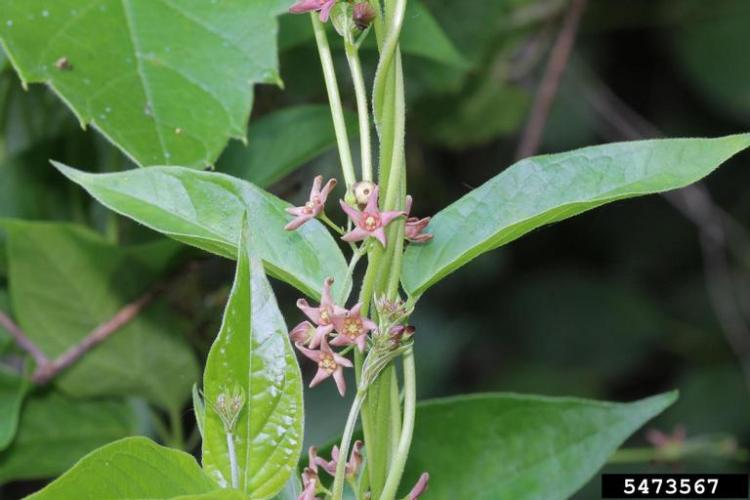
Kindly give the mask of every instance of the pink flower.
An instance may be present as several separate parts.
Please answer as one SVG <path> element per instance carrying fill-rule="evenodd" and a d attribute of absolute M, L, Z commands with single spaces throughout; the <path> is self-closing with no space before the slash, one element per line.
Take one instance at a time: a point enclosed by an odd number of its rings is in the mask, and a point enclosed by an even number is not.
<path fill-rule="evenodd" d="M 357 472 L 363 460 L 361 450 L 363 445 L 362 441 L 357 440 L 353 445 L 349 460 L 345 467 L 345 474 L 350 477 L 356 475 Z M 326 472 L 332 476 L 335 476 L 340 454 L 338 446 L 334 446 L 332 450 L 332 460 L 328 462 L 319 457 L 316 458 L 317 464 L 321 466 Z"/>
<path fill-rule="evenodd" d="M 317 326 L 316 330 L 307 343 L 309 347 L 314 349 L 318 347 L 323 339 L 332 332 L 334 328 L 333 321 L 335 317 L 345 314 L 346 310 L 334 304 L 331 292 L 331 287 L 334 281 L 331 277 L 325 280 L 320 305 L 317 307 L 311 307 L 305 299 L 299 299 L 296 306 L 301 309 L 309 319 L 313 321 Z M 301 332 L 304 327 L 304 322 L 298 325 L 291 331 L 293 335 L 296 331 L 298 336 L 302 336 Z"/>
<path fill-rule="evenodd" d="M 318 500 L 318 498 L 315 494 L 317 486 L 319 479 L 317 475 L 313 477 L 308 477 L 307 473 L 309 468 L 305 470 L 302 476 L 303 480 L 303 489 L 302 493 L 298 496 L 298 500 Z"/>
<path fill-rule="evenodd" d="M 376 186 L 371 192 L 366 206 L 363 211 L 359 211 L 346 204 L 342 199 L 340 202 L 342 208 L 355 224 L 355 228 L 341 238 L 345 241 L 350 242 L 362 241 L 370 236 L 375 237 L 384 246 L 386 246 L 386 238 L 384 228 L 391 222 L 398 217 L 405 216 L 407 212 L 399 211 L 395 211 L 381 212 L 378 207 L 379 187 Z"/>
<path fill-rule="evenodd" d="M 428 488 L 429 474 L 426 472 L 422 474 L 414 487 L 407 496 L 405 500 L 418 500 L 419 498 Z"/>
<path fill-rule="evenodd" d="M 322 176 L 315 177 L 308 201 L 302 207 L 291 207 L 286 209 L 287 213 L 296 216 L 293 220 L 284 227 L 289 231 L 295 230 L 310 220 L 316 218 L 324 209 L 325 203 L 329 194 L 333 190 L 337 183 L 336 179 L 330 179 L 321 189 L 323 178 Z"/>
<path fill-rule="evenodd" d="M 303 321 L 293 328 L 289 333 L 291 339 L 293 343 L 298 344 L 308 345 L 315 337 L 316 327 L 308 321 Z"/>
<path fill-rule="evenodd" d="M 405 226 L 405 238 L 409 241 L 415 243 L 425 243 L 429 241 L 433 238 L 433 234 L 425 233 L 423 232 L 431 221 L 431 217 L 428 217 L 420 219 L 417 217 L 409 217 L 411 210 L 413 201 L 411 196 L 406 196 L 406 204 L 407 220 Z"/>
<path fill-rule="evenodd" d="M 362 317 L 360 311 L 363 304 L 357 304 L 351 310 L 340 316 L 334 316 L 333 320 L 334 328 L 338 334 L 335 339 L 331 341 L 331 345 L 340 346 L 356 344 L 360 351 L 363 353 L 366 347 L 367 334 L 376 328 L 375 323 L 369 319 Z"/>
<path fill-rule="evenodd" d="M 337 0 L 298 0 L 289 10 L 289 12 L 297 14 L 316 11 L 320 11 L 320 20 L 323 22 L 327 22 L 329 18 L 331 10 L 336 3 Z"/>
<path fill-rule="evenodd" d="M 309 387 L 315 387 L 324 380 L 332 375 L 334 379 L 340 394 L 344 397 L 346 388 L 343 372 L 343 367 L 352 367 L 351 361 L 344 357 L 332 351 L 324 337 L 321 341 L 320 350 L 309 350 L 298 343 L 297 347 L 304 355 L 318 364 L 318 369 Z"/>
<path fill-rule="evenodd" d="M 666 433 L 656 429 L 649 429 L 646 433 L 646 440 L 653 446 L 658 449 L 663 449 L 682 446 L 686 439 L 686 430 L 684 425 L 677 425 L 671 434 Z"/>
<path fill-rule="evenodd" d="M 317 453 L 317 448 L 311 446 L 308 450 L 308 456 L 309 458 L 308 465 L 304 470 L 302 474 L 303 492 L 298 496 L 298 500 L 317 500 L 315 494 L 319 480 L 317 464 L 318 460 Z"/>

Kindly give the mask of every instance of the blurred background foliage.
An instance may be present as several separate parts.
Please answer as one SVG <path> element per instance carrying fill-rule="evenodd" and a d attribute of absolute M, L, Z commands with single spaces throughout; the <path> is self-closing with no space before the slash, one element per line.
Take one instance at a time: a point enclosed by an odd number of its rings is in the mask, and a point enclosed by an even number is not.
<path fill-rule="evenodd" d="M 442 282 L 421 301 L 416 316 L 420 398 L 484 391 L 510 391 L 628 401 L 677 387 L 682 398 L 653 425 L 668 431 L 684 424 L 689 440 L 701 438 L 717 445 L 674 464 L 640 463 L 613 465 L 613 470 L 665 469 L 722 471 L 748 468 L 741 449 L 750 441 L 749 351 L 742 348 L 750 317 L 750 170 L 744 154 L 705 182 L 714 204 L 704 206 L 727 224 L 726 238 L 707 244 L 713 218 L 699 226 L 662 197 L 642 198 L 607 207 L 535 233 L 479 259 Z M 0 232 L 0 308 L 48 324 L 52 352 L 57 336 L 75 337 L 76 326 L 101 321 L 102 307 L 111 313 L 149 287 L 146 276 L 170 277 L 168 294 L 144 319 L 97 352 L 101 363 L 77 366 L 50 387 L 34 390 L 22 407 L 18 434 L 0 458 L 0 497 L 17 498 L 40 484 L 19 482 L 59 474 L 91 448 L 131 433 L 144 433 L 191 448 L 196 444 L 188 392 L 217 330 L 233 271 L 231 262 L 163 241 L 156 234 L 104 210 L 49 166 L 49 158 L 101 172 L 133 168 L 127 159 L 96 132 L 83 130 L 63 103 L 44 86 L 22 88 L 8 61 L 0 55 L 0 218 L 18 220 Z M 669 136 L 715 136 L 749 130 L 750 122 L 750 3 L 745 0 L 589 0 L 573 52 L 546 127 L 542 153 L 660 133 Z M 409 8 L 404 37 L 409 119 L 408 147 L 409 183 L 419 216 L 432 214 L 511 164 L 552 45 L 569 4 L 563 0 L 426 0 Z M 306 17 L 281 18 L 280 61 L 284 88 L 259 87 L 248 134 L 249 146 L 233 141 L 215 168 L 255 182 L 290 200 L 304 199 L 312 174 L 335 175 L 338 165 L 317 54 Z M 330 442 L 342 426 L 348 406 L 329 384 L 306 393 L 308 445 Z M 169 376 L 156 382 L 127 375 L 128 360 L 111 369 L 119 350 L 141 346 L 145 365 Z M 108 363 L 117 388 L 81 387 L 81 376 Z M 275 282 L 289 325 L 302 316 L 294 307 L 295 291 Z M 4 371 L 18 368 L 18 357 L 6 333 L 0 329 Z M 339 51 L 340 85 L 350 110 L 354 107 L 343 56 Z M 146 247 L 158 248 L 159 262 L 146 266 L 139 257 Z M 178 346 L 161 360 L 144 342 Z M 139 273 L 122 272 L 123 259 L 140 260 Z M 576 498 L 599 498 L 596 480 Z M 28 221 L 67 222 L 90 229 L 39 225 Z M 373 76 L 373 44 L 364 56 L 367 74 Z M 727 274 L 721 290 L 711 292 L 716 272 Z M 43 301 L 65 308 L 47 318 Z M 648 447 L 640 434 L 628 446 Z M 707 247 L 722 256 L 718 270 Z M 70 433 L 85 437 L 71 448 Z M 23 247 L 32 238 L 35 252 Z"/>

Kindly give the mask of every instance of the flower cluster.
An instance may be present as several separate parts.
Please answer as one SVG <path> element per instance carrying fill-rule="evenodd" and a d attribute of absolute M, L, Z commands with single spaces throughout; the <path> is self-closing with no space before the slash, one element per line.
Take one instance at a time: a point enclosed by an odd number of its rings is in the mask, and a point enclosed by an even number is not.
<path fill-rule="evenodd" d="M 318 369 L 310 384 L 312 388 L 331 376 L 334 380 L 341 395 L 345 394 L 346 387 L 343 370 L 352 367 L 352 362 L 344 356 L 355 347 L 363 354 L 371 345 L 375 354 L 368 366 L 374 366 L 371 376 L 376 376 L 382 365 L 393 357 L 401 346 L 407 344 L 414 332 L 414 328 L 405 323 L 412 311 L 401 300 L 389 301 L 384 298 L 377 299 L 378 324 L 362 314 L 363 304 L 359 303 L 348 309 L 342 304 L 336 304 L 332 295 L 333 278 L 327 278 L 324 283 L 319 305 L 311 306 L 306 299 L 298 299 L 297 306 L 308 318 L 295 326 L 290 332 L 290 338 L 304 356 L 317 363 Z M 387 243 L 385 228 L 393 221 L 401 217 L 409 217 L 413 202 L 409 195 L 406 199 L 406 211 L 381 211 L 379 207 L 379 186 L 369 183 L 362 183 L 354 189 L 358 201 L 356 209 L 340 199 L 340 206 L 350 219 L 350 230 L 342 235 L 343 240 L 352 243 L 375 240 L 385 247 Z M 314 218 L 324 217 L 325 201 L 337 183 L 333 178 L 323 186 L 323 176 L 317 176 L 314 180 L 309 199 L 303 206 L 286 209 L 295 218 L 286 226 L 286 230 L 295 230 Z M 422 233 L 431 219 L 406 218 L 405 227 L 405 236 L 410 242 L 421 243 L 429 241 L 432 235 Z M 331 346 L 345 348 L 340 352 L 335 352 Z M 354 252 L 360 252 L 367 247 L 362 246 Z"/>
<path fill-rule="evenodd" d="M 298 14 L 310 12 L 318 12 L 321 22 L 326 22 L 330 19 L 331 12 L 337 3 L 337 0 L 298 0 L 289 10 L 291 13 Z M 377 14 L 375 10 L 367 1 L 362 1 L 354 4 L 352 11 L 352 19 L 357 29 L 363 31 L 369 27 Z"/>
<path fill-rule="evenodd" d="M 407 195 L 405 202 L 406 211 L 381 211 L 379 207 L 379 187 L 371 183 L 358 183 L 354 188 L 354 194 L 359 206 L 355 208 L 343 200 L 339 200 L 340 206 L 349 218 L 353 226 L 351 230 L 342 236 L 343 240 L 352 243 L 365 241 L 372 237 L 386 247 L 387 243 L 385 229 L 390 223 L 401 217 L 406 217 L 404 237 L 412 243 L 426 243 L 432 239 L 432 235 L 424 232 L 430 222 L 431 217 L 421 218 L 410 216 L 413 202 L 412 197 Z M 323 176 L 316 176 L 313 182 L 308 201 L 300 207 L 290 207 L 285 210 L 294 217 L 284 228 L 290 231 L 296 230 L 309 221 L 322 216 L 327 221 L 324 211 L 326 200 L 338 182 L 334 179 L 330 179 L 323 187 Z"/>
<path fill-rule="evenodd" d="M 318 370 L 309 387 L 313 387 L 332 375 L 341 395 L 345 395 L 345 382 L 342 369 L 352 367 L 351 361 L 332 350 L 330 346 L 356 346 L 362 352 L 366 350 L 368 333 L 374 330 L 376 326 L 371 320 L 361 315 L 361 304 L 357 304 L 349 310 L 334 303 L 331 290 L 333 279 L 329 278 L 324 283 L 320 304 L 316 307 L 310 306 L 305 299 L 299 299 L 297 305 L 310 321 L 303 321 L 291 330 L 290 337 L 302 354 L 318 364 Z M 331 334 L 335 336 L 329 343 L 328 338 Z"/>
<path fill-rule="evenodd" d="M 323 486 L 319 473 L 319 467 L 331 476 L 335 476 L 340 457 L 339 447 L 334 446 L 331 452 L 331 460 L 327 461 L 318 455 L 318 448 L 310 447 L 308 451 L 308 465 L 302 473 L 303 492 L 298 496 L 298 500 L 319 500 L 318 494 L 330 494 L 329 490 Z M 358 440 L 354 442 L 349 458 L 345 465 L 345 475 L 348 480 L 355 481 L 363 461 L 363 442 Z M 417 500 L 427 489 L 429 474 L 423 473 L 413 488 L 405 498 L 409 500 Z"/>

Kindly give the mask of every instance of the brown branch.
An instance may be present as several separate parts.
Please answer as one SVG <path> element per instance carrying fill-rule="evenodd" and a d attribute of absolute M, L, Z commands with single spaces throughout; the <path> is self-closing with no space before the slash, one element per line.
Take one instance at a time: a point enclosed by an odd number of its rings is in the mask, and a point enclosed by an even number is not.
<path fill-rule="evenodd" d="M 539 148 L 552 105 L 556 96 L 573 48 L 580 21 L 586 5 L 586 0 L 571 0 L 563 25 L 551 51 L 544 75 L 537 91 L 528 122 L 523 133 L 516 155 L 518 160 L 535 154 Z"/>
<path fill-rule="evenodd" d="M 136 300 L 120 309 L 111 319 L 95 328 L 77 344 L 73 346 L 51 361 L 6 314 L 0 311 L 0 325 L 10 332 L 20 348 L 30 354 L 36 363 L 36 368 L 31 377 L 32 381 L 38 384 L 46 384 L 54 378 L 62 371 L 74 363 L 93 348 L 121 329 L 131 321 L 166 288 L 161 285 L 157 285 Z"/>
<path fill-rule="evenodd" d="M 162 291 L 164 287 L 155 287 L 134 301 L 120 309 L 111 319 L 95 328 L 77 344 L 61 354 L 53 360 L 43 364 L 39 364 L 32 376 L 32 381 L 39 384 L 44 384 L 50 381 L 62 371 L 80 359 L 83 355 L 121 329 L 131 321 Z"/>
<path fill-rule="evenodd" d="M 47 357 L 45 355 L 25 334 L 18 325 L 13 322 L 10 317 L 0 310 L 0 325 L 9 332 L 21 349 L 30 354 L 38 366 L 44 365 L 49 362 Z"/>

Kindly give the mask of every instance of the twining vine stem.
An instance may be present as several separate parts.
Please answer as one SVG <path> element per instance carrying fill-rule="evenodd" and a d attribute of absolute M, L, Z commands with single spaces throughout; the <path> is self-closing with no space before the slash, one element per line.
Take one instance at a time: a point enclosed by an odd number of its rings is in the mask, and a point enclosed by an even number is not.
<path fill-rule="evenodd" d="M 416 404 L 416 379 L 413 349 L 409 348 L 403 355 L 404 383 L 404 407 L 402 429 L 394 459 L 388 474 L 382 494 L 380 499 L 394 499 L 402 477 L 411 445 L 414 427 Z"/>
<path fill-rule="evenodd" d="M 330 106 L 333 120 L 343 174 L 348 189 L 356 183 L 356 178 L 343 110 L 343 106 L 340 95 L 332 57 L 324 26 L 315 13 L 311 13 L 311 18 L 327 91 Z"/>
<path fill-rule="evenodd" d="M 359 123 L 361 158 L 362 179 L 369 182 L 373 182 L 372 149 L 370 127 L 369 108 L 366 85 L 364 79 L 358 49 L 354 44 L 347 42 L 345 50 L 351 73 L 354 87 L 357 104 Z"/>
<path fill-rule="evenodd" d="M 343 495 L 344 481 L 346 473 L 346 459 L 360 410 L 366 396 L 366 389 L 358 389 L 357 393 L 351 407 L 344 430 L 340 446 L 340 459 L 337 464 L 332 493 L 333 499 L 341 499 Z"/>

